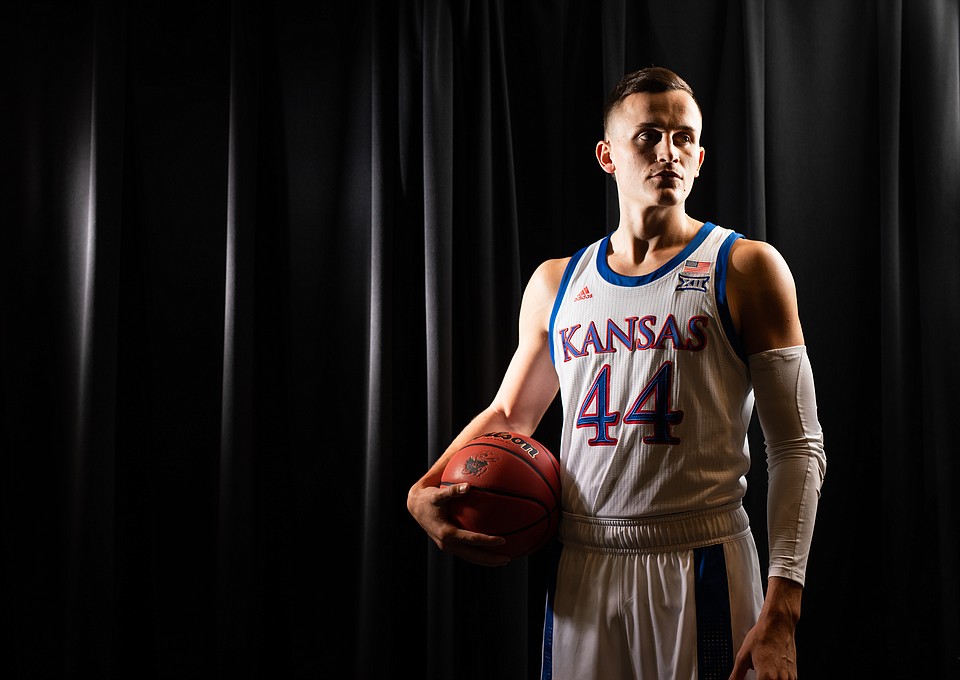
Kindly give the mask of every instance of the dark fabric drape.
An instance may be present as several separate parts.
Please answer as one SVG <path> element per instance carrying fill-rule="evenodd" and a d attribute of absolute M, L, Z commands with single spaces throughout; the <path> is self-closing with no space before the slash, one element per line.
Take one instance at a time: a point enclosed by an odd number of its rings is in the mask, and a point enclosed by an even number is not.
<path fill-rule="evenodd" d="M 406 491 L 462 426 L 491 400 L 516 341 L 517 313 L 524 284 L 541 260 L 568 255 L 617 225 L 616 192 L 593 158 L 603 96 L 624 72 L 652 63 L 670 66 L 689 79 L 704 109 L 706 161 L 687 210 L 777 246 L 794 269 L 829 458 L 798 635 L 800 677 L 954 677 L 960 674 L 960 520 L 954 404 L 960 369 L 953 343 L 960 334 L 960 13 L 957 0 L 682 1 L 412 0 L 395 3 L 125 3 L 89 0 L 81 3 L 34 2 L 8 11 L 0 22 L 0 234 L 0 676 L 14 678 L 356 677 L 537 678 L 548 551 L 498 570 L 482 569 L 441 555 L 405 512 Z M 762 555 L 766 545 L 763 441 L 755 424 L 748 505 Z M 550 448 L 558 446 L 560 413 L 555 403 L 535 435 Z"/>

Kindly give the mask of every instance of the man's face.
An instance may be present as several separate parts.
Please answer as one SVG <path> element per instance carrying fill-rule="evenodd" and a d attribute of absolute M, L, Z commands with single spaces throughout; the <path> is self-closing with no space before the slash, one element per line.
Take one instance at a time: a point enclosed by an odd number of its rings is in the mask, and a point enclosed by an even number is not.
<path fill-rule="evenodd" d="M 687 93 L 678 90 L 661 93 L 639 93 L 628 96 L 613 113 L 608 123 L 607 139 L 598 144 L 597 156 L 604 170 L 614 174 L 622 198 L 645 205 L 670 206 L 682 204 L 691 190 L 703 161 L 704 151 L 699 144 L 702 120 L 697 104 Z"/>

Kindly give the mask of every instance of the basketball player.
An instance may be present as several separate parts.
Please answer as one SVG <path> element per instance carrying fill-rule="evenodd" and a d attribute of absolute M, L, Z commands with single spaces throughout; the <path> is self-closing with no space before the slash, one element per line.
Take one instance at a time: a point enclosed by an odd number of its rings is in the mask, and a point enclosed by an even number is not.
<path fill-rule="evenodd" d="M 464 428 L 432 467 L 408 492 L 408 509 L 440 549 L 481 565 L 501 565 L 508 559 L 489 550 L 504 539 L 460 530 L 445 519 L 446 502 L 469 491 L 466 485 L 438 488 L 445 462 L 467 441 L 486 432 L 508 430 L 531 435 L 559 390 L 565 415 L 560 446 L 563 509 L 556 583 L 547 597 L 542 678 L 579 680 L 621 678 L 797 678 L 795 631 L 821 485 L 826 468 L 811 365 L 805 348 L 793 276 L 781 255 L 771 246 L 686 214 L 685 204 L 704 159 L 701 111 L 688 84 L 666 68 L 647 68 L 623 77 L 604 107 L 604 139 L 595 147 L 599 165 L 617 181 L 620 212 L 618 229 L 568 258 L 546 261 L 532 275 L 521 304 L 519 344 L 493 402 Z M 756 546 L 742 502 L 750 460 L 746 432 L 755 405 L 764 433 L 768 471 L 769 571 L 764 592 Z"/>

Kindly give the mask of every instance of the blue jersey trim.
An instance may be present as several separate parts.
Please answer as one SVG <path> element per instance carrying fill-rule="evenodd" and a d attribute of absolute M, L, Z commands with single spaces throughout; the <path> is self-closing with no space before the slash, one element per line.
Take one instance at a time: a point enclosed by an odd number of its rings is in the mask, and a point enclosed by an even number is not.
<path fill-rule="evenodd" d="M 596 263 L 598 271 L 603 279 L 612 284 L 625 287 L 633 287 L 648 284 L 668 274 L 680 263 L 689 258 L 690 254 L 701 244 L 717 225 L 707 222 L 700 229 L 693 239 L 673 258 L 652 273 L 638 276 L 630 276 L 618 274 L 611 269 L 607 261 L 607 252 L 612 232 L 606 236 L 598 249 Z"/>
<path fill-rule="evenodd" d="M 553 337 L 556 316 L 557 316 L 562 299 L 572 277 L 575 267 L 589 246 L 585 246 L 575 253 L 570 259 L 565 269 L 556 295 L 549 323 L 549 344 L 551 361 L 555 363 L 555 355 Z"/>
<path fill-rule="evenodd" d="M 742 234 L 734 232 L 729 235 L 719 249 L 715 269 L 716 278 L 715 287 L 715 293 L 718 310 L 724 332 L 737 355 L 746 363 L 747 359 L 739 336 L 736 331 L 730 312 L 726 289 L 729 255 L 733 244 L 737 239 L 744 238 Z"/>

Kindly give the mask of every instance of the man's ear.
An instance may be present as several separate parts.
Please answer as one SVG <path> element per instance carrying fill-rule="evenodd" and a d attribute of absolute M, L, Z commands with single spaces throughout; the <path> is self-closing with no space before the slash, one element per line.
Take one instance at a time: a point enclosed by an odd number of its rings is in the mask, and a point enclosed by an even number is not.
<path fill-rule="evenodd" d="M 608 141 L 602 140 L 596 144 L 596 156 L 599 163 L 603 170 L 609 174 L 614 174 L 615 170 L 615 166 L 610 156 L 610 146 Z"/>
<path fill-rule="evenodd" d="M 699 177 L 700 172 L 700 168 L 703 163 L 705 155 L 705 148 L 701 147 L 700 149 L 698 166 L 694 176 Z"/>

